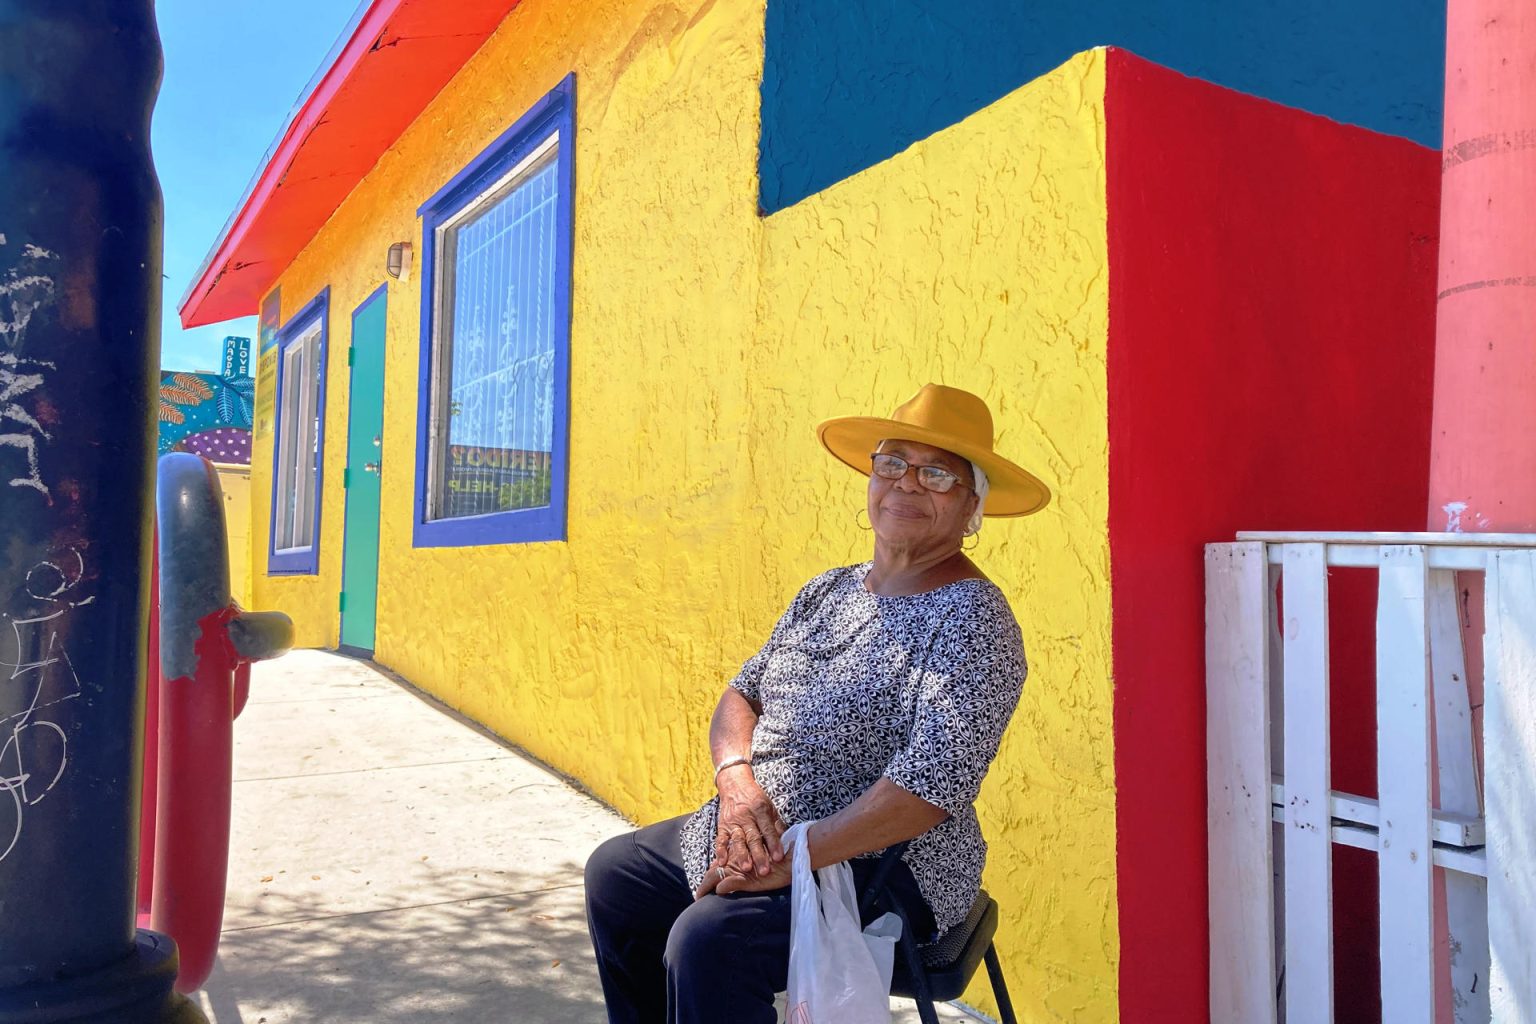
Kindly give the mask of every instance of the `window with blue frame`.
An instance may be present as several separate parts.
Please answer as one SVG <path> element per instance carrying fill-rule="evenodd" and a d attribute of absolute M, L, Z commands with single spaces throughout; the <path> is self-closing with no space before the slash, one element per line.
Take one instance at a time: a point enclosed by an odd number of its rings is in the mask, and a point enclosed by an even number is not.
<path fill-rule="evenodd" d="M 421 207 L 424 235 L 424 288 L 414 545 L 447 546 L 565 539 L 572 204 L 573 80 L 570 76 Z"/>
<path fill-rule="evenodd" d="M 318 570 L 318 546 L 322 480 L 323 429 L 325 394 L 324 364 L 326 351 L 328 292 L 323 292 L 292 317 L 278 335 L 278 346 L 271 525 L 268 574 L 315 574 Z"/>

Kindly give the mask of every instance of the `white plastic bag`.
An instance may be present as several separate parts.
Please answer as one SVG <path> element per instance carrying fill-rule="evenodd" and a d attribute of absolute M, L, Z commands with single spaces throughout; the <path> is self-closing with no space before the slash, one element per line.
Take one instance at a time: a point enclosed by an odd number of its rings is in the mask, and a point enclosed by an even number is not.
<path fill-rule="evenodd" d="M 845 861 L 812 873 L 805 835 L 810 823 L 801 823 L 789 828 L 782 840 L 792 859 L 791 930 L 787 999 L 789 1024 L 890 1024 L 889 998 L 895 945 L 902 927 L 898 916 L 887 913 L 861 932 L 852 868 Z"/>

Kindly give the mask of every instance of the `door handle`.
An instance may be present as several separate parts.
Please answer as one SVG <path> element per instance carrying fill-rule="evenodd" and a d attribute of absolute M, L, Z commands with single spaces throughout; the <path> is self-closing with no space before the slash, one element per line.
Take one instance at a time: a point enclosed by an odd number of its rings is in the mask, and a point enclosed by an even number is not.
<path fill-rule="evenodd" d="M 363 468 L 365 472 L 372 473 L 378 476 L 381 472 L 381 462 L 366 462 Z"/>
<path fill-rule="evenodd" d="M 382 446 L 382 442 L 381 435 L 375 435 L 372 441 L 372 445 L 377 448 Z"/>

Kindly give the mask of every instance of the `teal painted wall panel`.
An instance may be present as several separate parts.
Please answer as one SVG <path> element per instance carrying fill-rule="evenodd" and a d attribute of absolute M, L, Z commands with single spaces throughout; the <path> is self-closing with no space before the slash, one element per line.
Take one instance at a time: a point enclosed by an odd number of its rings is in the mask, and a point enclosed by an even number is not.
<path fill-rule="evenodd" d="M 887 0 L 768 0 L 760 160 L 760 206 L 770 214 L 892 155 L 1059 65 L 1076 52 L 1102 45 L 1120 46 L 1180 72 L 1320 115 L 1440 148 L 1446 0 Z"/>

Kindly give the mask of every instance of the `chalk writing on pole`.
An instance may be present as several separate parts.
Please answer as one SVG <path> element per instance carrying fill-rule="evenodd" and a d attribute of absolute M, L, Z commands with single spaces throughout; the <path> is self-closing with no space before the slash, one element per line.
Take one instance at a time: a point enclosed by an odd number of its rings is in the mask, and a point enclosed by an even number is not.
<path fill-rule="evenodd" d="M 71 612 L 96 598 L 79 591 L 87 570 L 82 551 L 72 547 L 37 562 L 26 573 L 20 595 L 25 608 L 0 609 L 0 619 L 9 623 L 13 649 L 8 657 L 0 640 L 0 861 L 9 856 L 22 837 L 26 809 L 39 805 L 64 778 L 69 762 L 69 735 L 49 711 L 81 696 L 82 686 L 65 646 Z M 0 232 L 0 484 L 37 491 L 51 505 L 54 501 L 43 476 L 44 448 L 53 438 L 50 427 L 57 415 L 47 397 L 49 378 L 57 367 L 55 362 L 22 354 L 27 331 L 40 309 L 53 300 L 55 286 L 48 267 L 59 256 L 35 243 L 7 249 L 7 238 Z"/>
<path fill-rule="evenodd" d="M 45 384 L 46 372 L 57 368 L 51 361 L 24 358 L 8 352 L 0 352 L 0 449 L 15 449 L 19 454 L 18 465 L 10 468 L 9 472 L 20 473 L 7 480 L 8 486 L 33 488 L 52 500 L 48 487 L 42 481 L 39 460 L 41 443 L 51 440 L 51 435 L 34 412 L 28 410 L 22 401 L 39 397 L 32 394 Z"/>
<path fill-rule="evenodd" d="M 22 837 L 26 809 L 38 805 L 63 780 L 68 764 L 68 736 L 62 726 L 45 716 L 49 709 L 81 696 L 81 682 L 71 662 L 62 637 L 70 611 L 95 601 L 95 596 L 75 593 L 85 575 L 85 561 L 79 549 L 70 548 L 62 557 L 39 562 L 27 572 L 25 592 L 44 606 L 37 614 L 22 616 L 0 613 L 11 625 L 14 647 L 10 660 L 0 660 L 0 669 L 10 668 L 8 678 L 0 679 L 0 862 L 10 855 Z"/>
<path fill-rule="evenodd" d="M 56 368 L 54 363 L 17 354 L 35 314 L 54 297 L 54 280 L 47 274 L 48 264 L 58 259 L 57 254 L 29 242 L 21 246 L 19 260 L 0 270 L 0 477 L 8 486 L 35 489 L 52 503 L 51 494 L 41 475 L 40 457 L 42 444 L 52 439 L 38 402 L 48 373 Z M 0 232 L 0 257 L 6 256 L 7 240 Z"/>
<path fill-rule="evenodd" d="M 52 278 L 45 271 L 48 263 L 57 259 L 57 254 L 29 242 L 21 247 L 19 261 L 0 272 L 0 342 L 13 349 L 20 344 L 33 317 L 40 308 L 52 298 L 55 286 Z M 0 247 L 7 243 L 4 234 L 0 232 Z"/>

